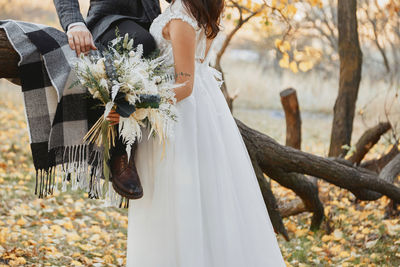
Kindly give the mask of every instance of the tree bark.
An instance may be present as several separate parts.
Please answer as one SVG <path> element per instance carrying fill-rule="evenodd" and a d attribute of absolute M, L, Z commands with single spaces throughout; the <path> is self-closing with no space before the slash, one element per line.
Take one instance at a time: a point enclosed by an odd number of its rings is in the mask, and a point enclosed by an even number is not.
<path fill-rule="evenodd" d="M 302 199 L 297 197 L 297 198 L 294 199 L 288 202 L 279 202 L 278 205 L 279 211 L 282 217 L 283 218 L 292 216 L 300 214 L 304 212 L 308 211 Z"/>
<path fill-rule="evenodd" d="M 17 65 L 19 60 L 19 56 L 12 46 L 8 39 L 4 30 L 0 28 L 0 78 L 18 78 L 18 69 Z"/>
<path fill-rule="evenodd" d="M 399 176 L 400 172 L 400 154 L 399 154 L 383 168 L 379 175 L 380 178 L 386 181 L 391 182 L 393 183 L 395 179 Z"/>
<path fill-rule="evenodd" d="M 282 217 L 278 208 L 278 205 L 274 195 L 271 189 L 270 182 L 268 182 L 263 173 L 261 169 L 250 151 L 249 154 L 257 177 L 258 183 L 260 187 L 264 201 L 266 205 L 270 219 L 276 233 L 282 234 L 285 240 L 289 241 L 289 236 L 285 227 L 282 220 Z"/>
<path fill-rule="evenodd" d="M 356 150 L 354 154 L 348 158 L 349 161 L 358 165 L 373 146 L 380 140 L 381 136 L 391 129 L 391 127 L 390 123 L 386 122 L 382 123 L 380 123 L 376 126 L 367 130 L 361 137 L 357 143 L 356 146 Z"/>
<path fill-rule="evenodd" d="M 387 154 L 381 156 L 380 158 L 367 161 L 361 163 L 360 167 L 365 168 L 371 170 L 377 173 L 378 173 L 393 159 L 397 156 L 400 152 L 398 148 L 398 143 L 396 143 Z"/>
<path fill-rule="evenodd" d="M 343 156 L 345 152 L 341 146 L 351 144 L 351 136 L 353 128 L 353 123 L 355 112 L 355 107 L 358 94 L 361 77 L 362 61 L 362 54 L 359 43 L 357 19 L 356 13 L 357 9 L 357 0 L 338 0 L 338 20 L 339 42 L 340 70 L 339 93 L 334 108 L 334 115 L 331 136 L 331 140 L 329 152 L 329 156 L 334 157 Z"/>
<path fill-rule="evenodd" d="M 286 121 L 286 145 L 297 149 L 301 150 L 301 118 L 299 106 L 297 97 L 296 90 L 292 88 L 288 88 L 280 93 L 281 101 L 285 113 Z"/>
<path fill-rule="evenodd" d="M 264 173 L 280 183 L 280 178 L 269 174 L 274 172 L 275 169 L 279 169 L 289 173 L 298 173 L 310 175 L 324 180 L 328 182 L 351 191 L 355 196 L 361 200 L 374 200 L 379 199 L 383 194 L 396 201 L 400 201 L 400 188 L 384 180 L 379 178 L 377 174 L 368 170 L 357 167 L 345 165 L 331 159 L 324 158 L 281 145 L 268 136 L 261 133 L 248 127 L 236 119 L 236 122 L 241 132 L 248 150 L 254 151 L 257 161 Z"/>

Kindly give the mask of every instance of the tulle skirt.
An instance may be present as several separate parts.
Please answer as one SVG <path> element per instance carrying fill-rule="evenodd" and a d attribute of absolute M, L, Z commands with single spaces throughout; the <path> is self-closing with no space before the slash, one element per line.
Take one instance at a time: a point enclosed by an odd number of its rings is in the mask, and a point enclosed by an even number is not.
<path fill-rule="evenodd" d="M 211 68 L 199 62 L 196 66 L 195 84 L 192 95 L 178 103 L 179 119 L 176 125 L 174 138 L 163 148 L 156 138 L 144 138 L 138 145 L 135 160 L 144 191 L 143 199 L 130 200 L 128 221 L 127 266 L 132 267 L 272 267 L 285 266 L 269 216 L 247 151 L 239 131 L 215 79 Z"/>

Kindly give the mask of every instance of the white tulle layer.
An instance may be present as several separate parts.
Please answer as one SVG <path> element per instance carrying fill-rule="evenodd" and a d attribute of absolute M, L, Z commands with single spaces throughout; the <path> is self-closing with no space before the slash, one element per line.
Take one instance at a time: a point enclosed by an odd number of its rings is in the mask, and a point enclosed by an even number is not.
<path fill-rule="evenodd" d="M 138 147 L 135 160 L 144 190 L 144 197 L 138 200 L 131 200 L 129 204 L 127 266 L 132 267 L 272 267 L 285 266 L 272 225 L 269 218 L 246 147 L 211 70 L 204 64 L 197 63 L 196 68 L 196 76 L 194 89 L 192 95 L 177 104 L 180 115 L 175 131 L 175 138 L 166 146 L 165 155 L 162 160 L 163 148 L 156 139 L 142 140 Z"/>

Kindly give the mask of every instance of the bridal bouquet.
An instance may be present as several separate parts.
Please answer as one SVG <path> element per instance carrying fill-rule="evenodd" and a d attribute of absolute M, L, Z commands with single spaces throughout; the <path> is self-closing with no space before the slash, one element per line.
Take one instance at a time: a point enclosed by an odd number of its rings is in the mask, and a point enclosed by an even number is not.
<path fill-rule="evenodd" d="M 172 128 L 177 119 L 177 112 L 175 107 L 176 101 L 173 89 L 180 85 L 175 85 L 174 80 L 168 74 L 168 70 L 171 66 L 165 65 L 165 57 L 159 56 L 148 59 L 143 58 L 143 48 L 142 44 L 133 49 L 133 40 L 126 34 L 124 38 L 120 37 L 117 32 L 117 38 L 112 41 L 108 48 L 103 51 L 88 55 L 81 55 L 77 62 L 76 71 L 79 83 L 87 88 L 93 98 L 98 99 L 105 108 L 104 115 L 100 117 L 84 138 L 86 142 L 104 146 L 104 162 L 109 161 L 109 149 L 115 145 L 116 128 L 107 119 L 112 109 L 120 115 L 119 128 L 119 133 L 126 147 L 128 158 L 131 153 L 131 146 L 136 140 L 140 141 L 142 137 L 142 126 L 150 129 L 148 138 L 158 136 L 161 144 L 172 135 Z M 109 169 L 105 166 L 104 173 L 107 183 L 109 178 Z"/>

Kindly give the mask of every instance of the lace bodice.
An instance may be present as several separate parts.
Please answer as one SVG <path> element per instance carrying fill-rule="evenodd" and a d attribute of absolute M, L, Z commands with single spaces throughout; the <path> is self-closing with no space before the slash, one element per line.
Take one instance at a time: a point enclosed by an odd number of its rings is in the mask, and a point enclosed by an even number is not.
<path fill-rule="evenodd" d="M 196 33 L 196 52 L 195 57 L 196 61 L 202 62 L 206 60 L 207 40 L 204 29 L 198 26 L 198 24 L 194 17 L 193 17 L 183 4 L 181 0 L 175 0 L 174 3 L 168 6 L 165 11 L 154 20 L 150 28 L 150 32 L 155 39 L 159 49 L 160 49 L 162 54 L 170 55 L 169 58 L 169 63 L 173 63 L 173 59 L 172 46 L 170 41 L 164 38 L 162 32 L 164 27 L 173 19 L 180 19 L 188 23 L 195 29 Z"/>

